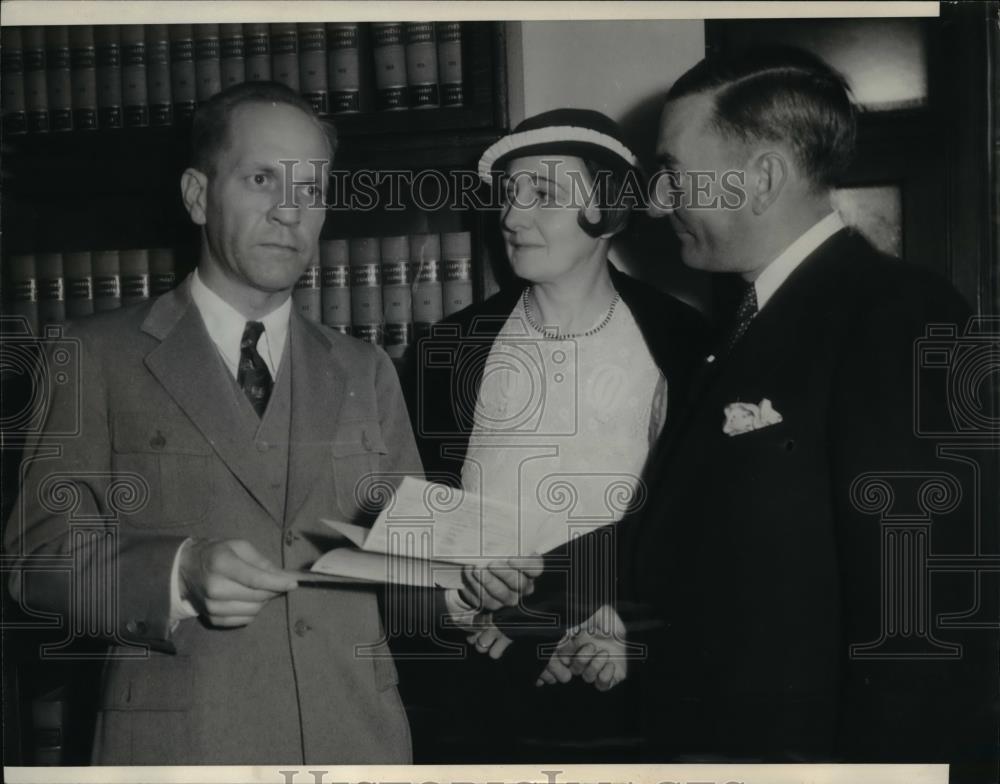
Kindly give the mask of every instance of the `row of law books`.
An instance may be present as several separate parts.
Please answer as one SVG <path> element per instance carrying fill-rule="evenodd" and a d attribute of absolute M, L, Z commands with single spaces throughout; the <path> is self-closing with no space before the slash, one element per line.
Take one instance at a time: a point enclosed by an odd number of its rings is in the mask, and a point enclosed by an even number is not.
<path fill-rule="evenodd" d="M 292 293 L 295 306 L 307 318 L 384 348 L 392 358 L 401 359 L 415 338 L 427 332 L 432 324 L 473 303 L 471 234 L 467 232 L 447 232 L 321 241 L 318 264 L 307 268 Z M 174 252 L 167 248 L 23 254 L 8 256 L 5 273 L 5 313 L 26 318 L 32 333 L 40 336 L 45 326 L 144 301 L 170 290 L 179 281 Z"/>
<path fill-rule="evenodd" d="M 369 111 L 462 106 L 464 102 L 462 74 L 462 28 L 459 22 L 428 22 L 316 23 L 73 25 L 6 27 L 0 30 L 3 122 L 7 134 L 168 125 L 190 119 L 197 106 L 227 87 L 244 81 L 279 80 L 304 96 L 319 115 Z"/>
<path fill-rule="evenodd" d="M 305 317 L 357 338 L 384 347 L 392 359 L 401 359 L 415 339 L 427 333 L 432 324 L 472 304 L 473 296 L 471 233 L 467 232 L 444 232 L 321 241 L 319 264 L 309 268 L 299 281 L 292 295 L 296 306 Z"/>

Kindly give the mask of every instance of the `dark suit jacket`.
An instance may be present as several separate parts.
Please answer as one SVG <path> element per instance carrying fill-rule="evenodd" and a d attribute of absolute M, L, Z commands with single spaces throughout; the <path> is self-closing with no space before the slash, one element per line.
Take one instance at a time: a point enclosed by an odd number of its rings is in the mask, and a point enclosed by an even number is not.
<path fill-rule="evenodd" d="M 185 283 L 156 301 L 83 320 L 67 333 L 80 352 L 80 384 L 61 384 L 48 408 L 45 434 L 27 445 L 22 497 L 6 530 L 5 553 L 17 557 L 12 589 L 25 608 L 48 611 L 114 643 L 106 665 L 94 760 L 104 764 L 261 764 L 279 761 L 325 763 L 404 763 L 410 760 L 410 737 L 373 590 L 301 587 L 268 603 L 250 625 L 236 629 L 217 629 L 191 618 L 169 629 L 169 577 L 176 549 L 186 537 L 247 539 L 272 562 L 290 569 L 304 569 L 331 545 L 319 517 L 351 517 L 359 511 L 355 488 L 368 472 L 419 472 L 419 463 L 395 371 L 385 353 L 305 320 L 293 309 L 281 372 L 291 371 L 290 429 L 272 443 L 258 440 L 239 413 L 239 392 L 209 337 Z M 270 448 L 288 449 L 287 487 L 279 496 L 261 457 Z M 74 558 L 72 579 L 53 571 L 33 573 L 33 566 L 52 556 L 56 568 Z M 137 478 L 149 493 L 145 502 L 114 485 L 127 477 Z M 78 422 L 78 434 L 56 439 L 50 434 L 72 432 Z"/>
<path fill-rule="evenodd" d="M 941 632 L 936 613 L 969 611 L 976 602 L 971 580 L 935 576 L 918 626 L 895 627 L 914 643 L 927 633 L 965 642 L 962 660 L 883 660 L 849 655 L 849 646 L 879 641 L 886 616 L 909 612 L 902 604 L 883 611 L 883 601 L 913 601 L 927 573 L 910 575 L 907 590 L 888 595 L 881 582 L 891 546 L 924 547 L 939 554 L 968 552 L 973 535 L 970 507 L 974 488 L 965 466 L 936 457 L 934 442 L 915 435 L 914 403 L 947 419 L 946 383 L 929 384 L 914 367 L 915 344 L 932 322 L 964 325 L 970 310 L 947 283 L 902 262 L 881 255 L 860 237 L 845 229 L 828 240 L 795 270 L 760 312 L 731 354 L 702 369 L 686 421 L 664 438 L 646 476 L 653 493 L 644 511 L 619 525 L 621 613 L 628 619 L 630 639 L 649 645 L 646 660 L 633 669 L 642 697 L 645 756 L 651 759 L 876 760 L 939 760 L 985 753 L 983 708 L 987 690 L 995 694 L 995 654 L 985 655 L 986 630 Z M 896 539 L 885 542 L 877 508 L 884 490 L 853 484 L 865 472 L 884 473 L 897 496 L 892 512 L 912 522 L 923 516 L 913 482 L 917 472 L 954 472 L 967 498 L 954 514 L 933 514 L 929 540 L 897 530 Z M 759 403 L 766 397 L 783 417 L 782 423 L 731 437 L 723 433 L 724 407 L 736 401 Z M 911 645 L 910 651 L 941 653 L 931 643 Z"/>

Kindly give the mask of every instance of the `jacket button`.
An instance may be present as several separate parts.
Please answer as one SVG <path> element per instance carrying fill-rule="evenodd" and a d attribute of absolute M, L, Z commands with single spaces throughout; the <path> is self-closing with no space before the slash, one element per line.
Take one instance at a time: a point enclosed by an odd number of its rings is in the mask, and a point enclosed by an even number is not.
<path fill-rule="evenodd" d="M 299 618 L 294 625 L 294 631 L 297 636 L 304 637 L 312 628 L 303 620 Z"/>
<path fill-rule="evenodd" d="M 126 625 L 126 629 L 130 634 L 142 636 L 146 634 L 148 629 L 147 625 L 144 621 L 130 620 Z"/>
<path fill-rule="evenodd" d="M 166 439 L 161 431 L 157 430 L 154 436 L 150 439 L 149 443 L 152 448 L 156 450 L 162 449 L 166 444 Z"/>
<path fill-rule="evenodd" d="M 284 538 L 286 546 L 292 546 L 293 544 L 298 538 L 297 534 L 291 529 L 286 531 Z"/>

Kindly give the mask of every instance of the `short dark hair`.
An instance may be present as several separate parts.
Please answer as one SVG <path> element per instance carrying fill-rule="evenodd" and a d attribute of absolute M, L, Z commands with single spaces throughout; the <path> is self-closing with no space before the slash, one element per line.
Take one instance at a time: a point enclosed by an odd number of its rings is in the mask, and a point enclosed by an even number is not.
<path fill-rule="evenodd" d="M 607 233 L 617 234 L 626 228 L 631 214 L 631 206 L 622 202 L 626 181 L 631 171 L 624 168 L 611 168 L 592 159 L 582 158 L 584 165 L 596 190 L 596 204 L 600 211 L 600 218 L 595 222 L 588 221 L 583 208 L 578 211 L 577 222 L 584 232 L 595 238 Z M 638 177 L 638 170 L 632 169 L 634 176 Z"/>
<path fill-rule="evenodd" d="M 338 144 L 334 126 L 317 118 L 311 104 L 304 98 L 286 85 L 271 81 L 250 81 L 231 86 L 213 96 L 195 112 L 192 127 L 192 166 L 210 176 L 214 174 L 215 163 L 219 155 L 226 147 L 229 141 L 229 127 L 232 113 L 238 106 L 255 103 L 278 103 L 288 105 L 302 111 L 314 121 L 326 140 L 331 160 Z"/>
<path fill-rule="evenodd" d="M 758 140 L 784 141 L 792 148 L 799 164 L 818 188 L 829 188 L 846 168 L 853 154 L 856 135 L 857 111 L 852 102 L 850 88 L 845 78 L 820 58 L 804 50 L 787 46 L 760 46 L 733 56 L 709 56 L 698 63 L 678 79 L 668 91 L 667 102 L 691 95 L 707 93 L 714 95 L 713 127 L 724 136 L 747 142 Z"/>

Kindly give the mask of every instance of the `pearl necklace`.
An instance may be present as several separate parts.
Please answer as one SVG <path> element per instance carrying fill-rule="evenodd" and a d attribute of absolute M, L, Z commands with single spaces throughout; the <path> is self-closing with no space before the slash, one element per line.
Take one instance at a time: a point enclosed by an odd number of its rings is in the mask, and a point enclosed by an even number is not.
<path fill-rule="evenodd" d="M 613 317 L 617 305 L 621 298 L 620 293 L 616 293 L 606 314 L 599 324 L 587 331 L 580 333 L 566 334 L 560 335 L 551 328 L 547 329 L 536 323 L 531 314 L 529 307 L 529 298 L 530 286 L 524 289 L 522 297 L 522 305 L 529 325 L 546 339 L 553 340 L 577 339 L 591 336 L 600 331 L 609 324 Z"/>

